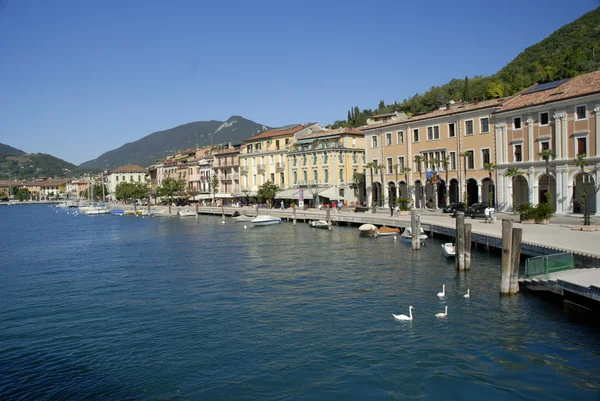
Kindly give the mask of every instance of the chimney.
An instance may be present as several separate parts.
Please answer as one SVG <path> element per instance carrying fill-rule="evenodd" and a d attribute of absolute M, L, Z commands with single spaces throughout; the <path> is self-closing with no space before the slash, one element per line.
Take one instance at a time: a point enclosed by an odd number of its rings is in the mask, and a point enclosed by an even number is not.
<path fill-rule="evenodd" d="M 446 110 L 450 110 L 451 106 L 451 104 L 452 103 L 448 102 L 446 104 Z"/>
<path fill-rule="evenodd" d="M 473 99 L 473 103 L 476 104 L 477 104 L 479 100 L 478 97 L 474 97 Z"/>

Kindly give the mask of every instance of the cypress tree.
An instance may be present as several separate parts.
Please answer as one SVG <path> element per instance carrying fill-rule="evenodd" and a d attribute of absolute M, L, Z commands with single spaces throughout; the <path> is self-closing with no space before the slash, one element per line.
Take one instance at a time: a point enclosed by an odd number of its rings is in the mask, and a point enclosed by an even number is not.
<path fill-rule="evenodd" d="M 469 90 L 469 85 L 468 78 L 469 77 L 465 76 L 463 92 L 463 101 L 469 101 L 470 97 Z"/>

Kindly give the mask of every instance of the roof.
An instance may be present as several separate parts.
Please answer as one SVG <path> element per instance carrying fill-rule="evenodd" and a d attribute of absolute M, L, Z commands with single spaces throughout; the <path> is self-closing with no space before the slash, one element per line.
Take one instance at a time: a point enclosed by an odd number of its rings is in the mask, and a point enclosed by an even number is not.
<path fill-rule="evenodd" d="M 136 165 L 128 164 L 130 165 L 123 166 L 111 171 L 111 173 L 145 173 L 146 169 L 140 166 Z"/>
<path fill-rule="evenodd" d="M 298 132 L 307 127 L 307 125 L 300 124 L 290 128 L 280 129 L 272 129 L 261 133 L 246 139 L 244 142 L 254 141 L 267 138 L 281 136 L 294 134 Z"/>
<path fill-rule="evenodd" d="M 231 154 L 240 153 L 240 149 L 230 148 L 228 148 L 221 151 L 216 152 L 212 155 L 215 157 L 224 156 L 226 156 Z"/>
<path fill-rule="evenodd" d="M 330 130 L 325 130 L 311 133 L 302 137 L 303 140 L 308 139 L 324 137 L 347 134 L 350 135 L 364 135 L 363 132 L 357 129 L 343 127 L 345 128 L 341 128 Z"/>
<path fill-rule="evenodd" d="M 552 83 L 538 84 L 527 89 L 519 94 L 504 105 L 498 113 L 539 105 L 566 99 L 583 96 L 600 92 L 600 70 L 589 73 L 580 75 L 567 80 L 556 81 Z"/>
<path fill-rule="evenodd" d="M 410 124 L 414 122 L 461 113 L 471 112 L 473 111 L 497 107 L 502 107 L 505 103 L 509 101 L 509 98 L 496 99 L 483 101 L 479 101 L 475 103 L 470 103 L 454 107 L 439 109 L 427 113 L 415 115 L 407 120 L 388 122 L 360 127 L 365 131 L 383 127 L 404 124 Z"/>

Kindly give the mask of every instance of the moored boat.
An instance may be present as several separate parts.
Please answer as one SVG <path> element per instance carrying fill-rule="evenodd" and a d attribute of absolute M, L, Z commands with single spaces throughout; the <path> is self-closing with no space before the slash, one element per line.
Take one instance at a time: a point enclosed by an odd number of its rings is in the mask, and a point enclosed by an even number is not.
<path fill-rule="evenodd" d="M 194 210 L 190 209 L 183 209 L 181 210 L 180 210 L 176 213 L 181 217 L 189 217 L 196 216 L 196 212 Z"/>
<path fill-rule="evenodd" d="M 455 244 L 453 243 L 445 243 L 441 245 L 443 254 L 446 258 L 450 258 L 455 257 Z"/>
<path fill-rule="evenodd" d="M 329 225 L 327 221 L 325 220 L 315 220 L 310 222 L 311 227 L 317 228 L 328 229 L 329 227 Z"/>
<path fill-rule="evenodd" d="M 257 217 L 255 216 L 240 215 L 232 218 L 234 222 L 249 222 L 255 219 Z"/>
<path fill-rule="evenodd" d="M 402 232 L 401 239 L 406 240 L 412 240 L 412 231 L 411 227 L 408 227 Z M 420 232 L 419 239 L 422 241 L 428 238 L 428 237 L 424 232 L 422 228 L 420 228 Z"/>
<path fill-rule="evenodd" d="M 281 219 L 278 217 L 276 217 L 268 215 L 260 215 L 253 219 L 251 222 L 254 226 L 261 226 L 277 224 L 281 223 Z"/>
<path fill-rule="evenodd" d="M 366 224 L 361 225 L 358 229 L 360 234 L 369 236 L 368 235 L 372 236 L 376 235 L 378 230 L 376 226 L 372 224 Z"/>
<path fill-rule="evenodd" d="M 400 229 L 396 227 L 392 227 L 382 226 L 377 231 L 378 236 L 395 236 L 400 234 Z"/>
<path fill-rule="evenodd" d="M 110 211 L 110 214 L 121 216 L 123 216 L 125 214 L 123 209 L 114 209 Z"/>

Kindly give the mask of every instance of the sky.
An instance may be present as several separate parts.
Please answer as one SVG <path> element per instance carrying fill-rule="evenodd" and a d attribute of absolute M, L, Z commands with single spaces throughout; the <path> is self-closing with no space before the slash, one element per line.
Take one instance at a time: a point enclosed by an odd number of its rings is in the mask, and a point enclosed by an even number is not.
<path fill-rule="evenodd" d="M 345 118 L 350 107 L 376 108 L 381 99 L 390 104 L 460 77 L 493 74 L 529 46 L 600 5 L 599 0 L 578 0 L 567 3 L 557 0 L 350 1 L 322 0 L 283 1 L 107 0 L 0 0 L 0 142 L 28 152 L 48 153 L 77 165 L 154 132 L 193 121 L 212 120 L 224 121 L 236 114 L 264 125 L 275 126 L 316 121 L 323 126 Z"/>

